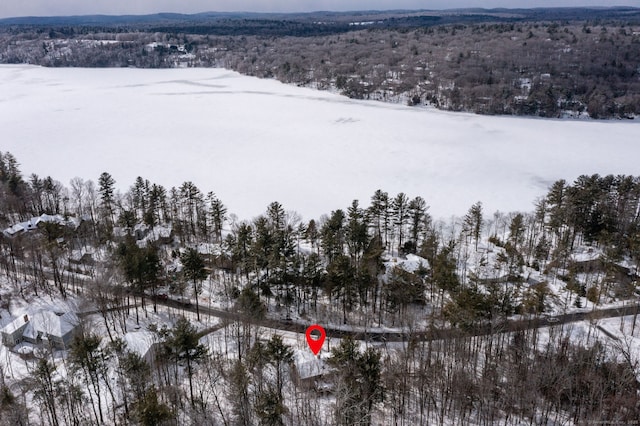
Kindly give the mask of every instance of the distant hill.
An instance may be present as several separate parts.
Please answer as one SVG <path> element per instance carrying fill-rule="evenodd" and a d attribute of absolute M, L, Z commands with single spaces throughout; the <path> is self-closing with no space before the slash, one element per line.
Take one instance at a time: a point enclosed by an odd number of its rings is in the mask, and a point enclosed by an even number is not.
<path fill-rule="evenodd" d="M 640 22 L 640 8 L 625 7 L 593 8 L 480 9 L 420 10 L 364 11 L 339 12 L 321 11 L 306 13 L 289 13 L 210 12 L 194 14 L 162 13 L 143 15 L 123 15 L 119 16 L 105 15 L 22 17 L 0 19 L 0 26 L 48 27 L 71 26 L 110 28 L 111 27 L 156 31 L 179 32 L 202 34 L 231 35 L 317 35 L 342 32 L 359 29 L 365 24 L 369 27 L 386 28 L 412 28 L 446 24 L 467 24 L 489 22 L 560 21 L 605 20 L 625 20 L 631 22 Z"/>
<path fill-rule="evenodd" d="M 417 105 L 426 104 L 453 111 L 469 111 L 485 114 L 529 115 L 548 117 L 634 118 L 640 116 L 640 51 L 638 47 L 640 19 L 640 8 L 614 7 L 610 8 L 461 9 L 443 11 L 411 10 L 333 12 L 326 11 L 292 14 L 218 13 L 109 16 L 105 15 L 31 18 L 27 17 L 0 20 L 0 64 L 33 64 L 56 67 L 135 67 L 139 68 L 224 67 L 245 74 L 303 86 L 334 90 L 351 98 L 373 99 Z"/>

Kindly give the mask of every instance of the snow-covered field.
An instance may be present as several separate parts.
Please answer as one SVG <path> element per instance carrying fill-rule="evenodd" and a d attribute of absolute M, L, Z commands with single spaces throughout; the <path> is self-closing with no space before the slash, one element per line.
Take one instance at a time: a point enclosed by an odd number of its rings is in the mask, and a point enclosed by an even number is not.
<path fill-rule="evenodd" d="M 640 121 L 622 122 L 569 121 L 480 116 L 348 99 L 337 95 L 244 76 L 222 69 L 50 69 L 20 65 L 0 67 L 0 151 L 10 151 L 21 161 L 23 174 L 50 175 L 66 184 L 75 176 L 96 181 L 102 171 L 111 173 L 121 190 L 126 190 L 138 175 L 169 188 L 191 179 L 203 192 L 214 191 L 231 212 L 246 220 L 264 211 L 269 202 L 278 201 L 287 209 L 298 211 L 307 220 L 349 205 L 356 198 L 365 206 L 376 189 L 426 198 L 435 218 L 464 214 L 474 201 L 483 201 L 486 211 L 531 211 L 533 199 L 544 194 L 554 180 L 564 178 L 571 181 L 581 174 L 640 174 Z"/>

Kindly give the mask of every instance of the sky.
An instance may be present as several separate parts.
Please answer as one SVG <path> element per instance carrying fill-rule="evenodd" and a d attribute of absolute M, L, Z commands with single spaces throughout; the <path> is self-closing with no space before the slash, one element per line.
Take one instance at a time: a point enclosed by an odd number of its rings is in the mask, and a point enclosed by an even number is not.
<path fill-rule="evenodd" d="M 584 6 L 631 6 L 640 7 L 640 0 L 469 0 L 309 0 L 0 0 L 0 18 L 24 16 L 54 16 L 100 14 L 118 15 L 129 14 L 143 14 L 163 12 L 193 13 L 215 11 L 283 12 L 369 10 L 414 9 L 443 9 L 473 7 L 493 8 L 497 7 L 518 8 Z"/>

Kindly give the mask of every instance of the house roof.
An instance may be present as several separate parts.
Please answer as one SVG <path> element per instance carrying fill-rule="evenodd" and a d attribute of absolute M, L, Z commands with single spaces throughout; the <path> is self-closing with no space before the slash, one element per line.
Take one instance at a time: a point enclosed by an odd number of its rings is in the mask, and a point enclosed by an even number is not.
<path fill-rule="evenodd" d="M 11 237 L 21 232 L 26 230 L 25 226 L 23 226 L 23 223 L 20 223 L 12 226 L 3 230 L 3 234 L 4 234 Z"/>
<path fill-rule="evenodd" d="M 48 223 L 56 223 L 60 225 L 77 228 L 80 222 L 78 218 L 71 218 L 67 221 L 61 214 L 54 215 L 42 214 L 41 216 L 32 218 L 25 222 L 21 222 L 3 230 L 4 234 L 11 237 L 21 232 L 36 229 L 39 223 L 45 222 Z"/>
<path fill-rule="evenodd" d="M 28 322 L 28 316 L 26 315 L 22 315 L 5 325 L 0 331 L 1 332 L 7 334 L 12 334 L 23 326 Z"/>
<path fill-rule="evenodd" d="M 161 238 L 166 239 L 166 238 L 170 238 L 172 233 L 172 227 L 170 226 L 157 226 L 153 228 L 152 234 L 152 238 L 153 240 L 157 240 Z"/>
<path fill-rule="evenodd" d="M 329 366 L 323 360 L 311 355 L 310 353 L 306 354 L 299 352 L 294 357 L 294 363 L 299 379 L 308 379 L 321 376 L 329 372 Z"/>
<path fill-rule="evenodd" d="M 38 332 L 56 337 L 62 337 L 66 335 L 74 329 L 78 325 L 79 321 L 76 315 L 70 312 L 65 313 L 60 315 L 48 310 L 41 310 L 30 316 L 30 320 L 28 325 L 23 334 L 27 337 L 36 338 L 38 334 Z"/>
<path fill-rule="evenodd" d="M 143 357 L 148 353 L 150 349 L 156 342 L 155 337 L 153 333 L 149 331 L 137 331 L 135 332 L 129 332 L 124 335 L 124 339 L 126 343 L 129 350 Z"/>
<path fill-rule="evenodd" d="M 73 250 L 71 256 L 70 255 L 71 260 L 78 261 L 82 260 L 85 256 L 89 257 L 93 257 L 95 254 L 95 250 L 91 247 L 83 247 L 80 249 Z"/>

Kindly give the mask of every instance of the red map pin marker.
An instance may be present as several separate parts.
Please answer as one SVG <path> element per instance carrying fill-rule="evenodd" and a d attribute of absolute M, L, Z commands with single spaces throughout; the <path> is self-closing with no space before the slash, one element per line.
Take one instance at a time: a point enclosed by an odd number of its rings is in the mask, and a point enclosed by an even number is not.
<path fill-rule="evenodd" d="M 319 325 L 315 324 L 307 328 L 306 332 L 306 336 L 307 342 L 312 352 L 316 355 L 319 353 L 324 343 L 326 337 L 326 333 L 323 327 Z M 316 339 L 311 333 L 315 331 L 317 336 L 318 332 L 320 336 Z"/>

